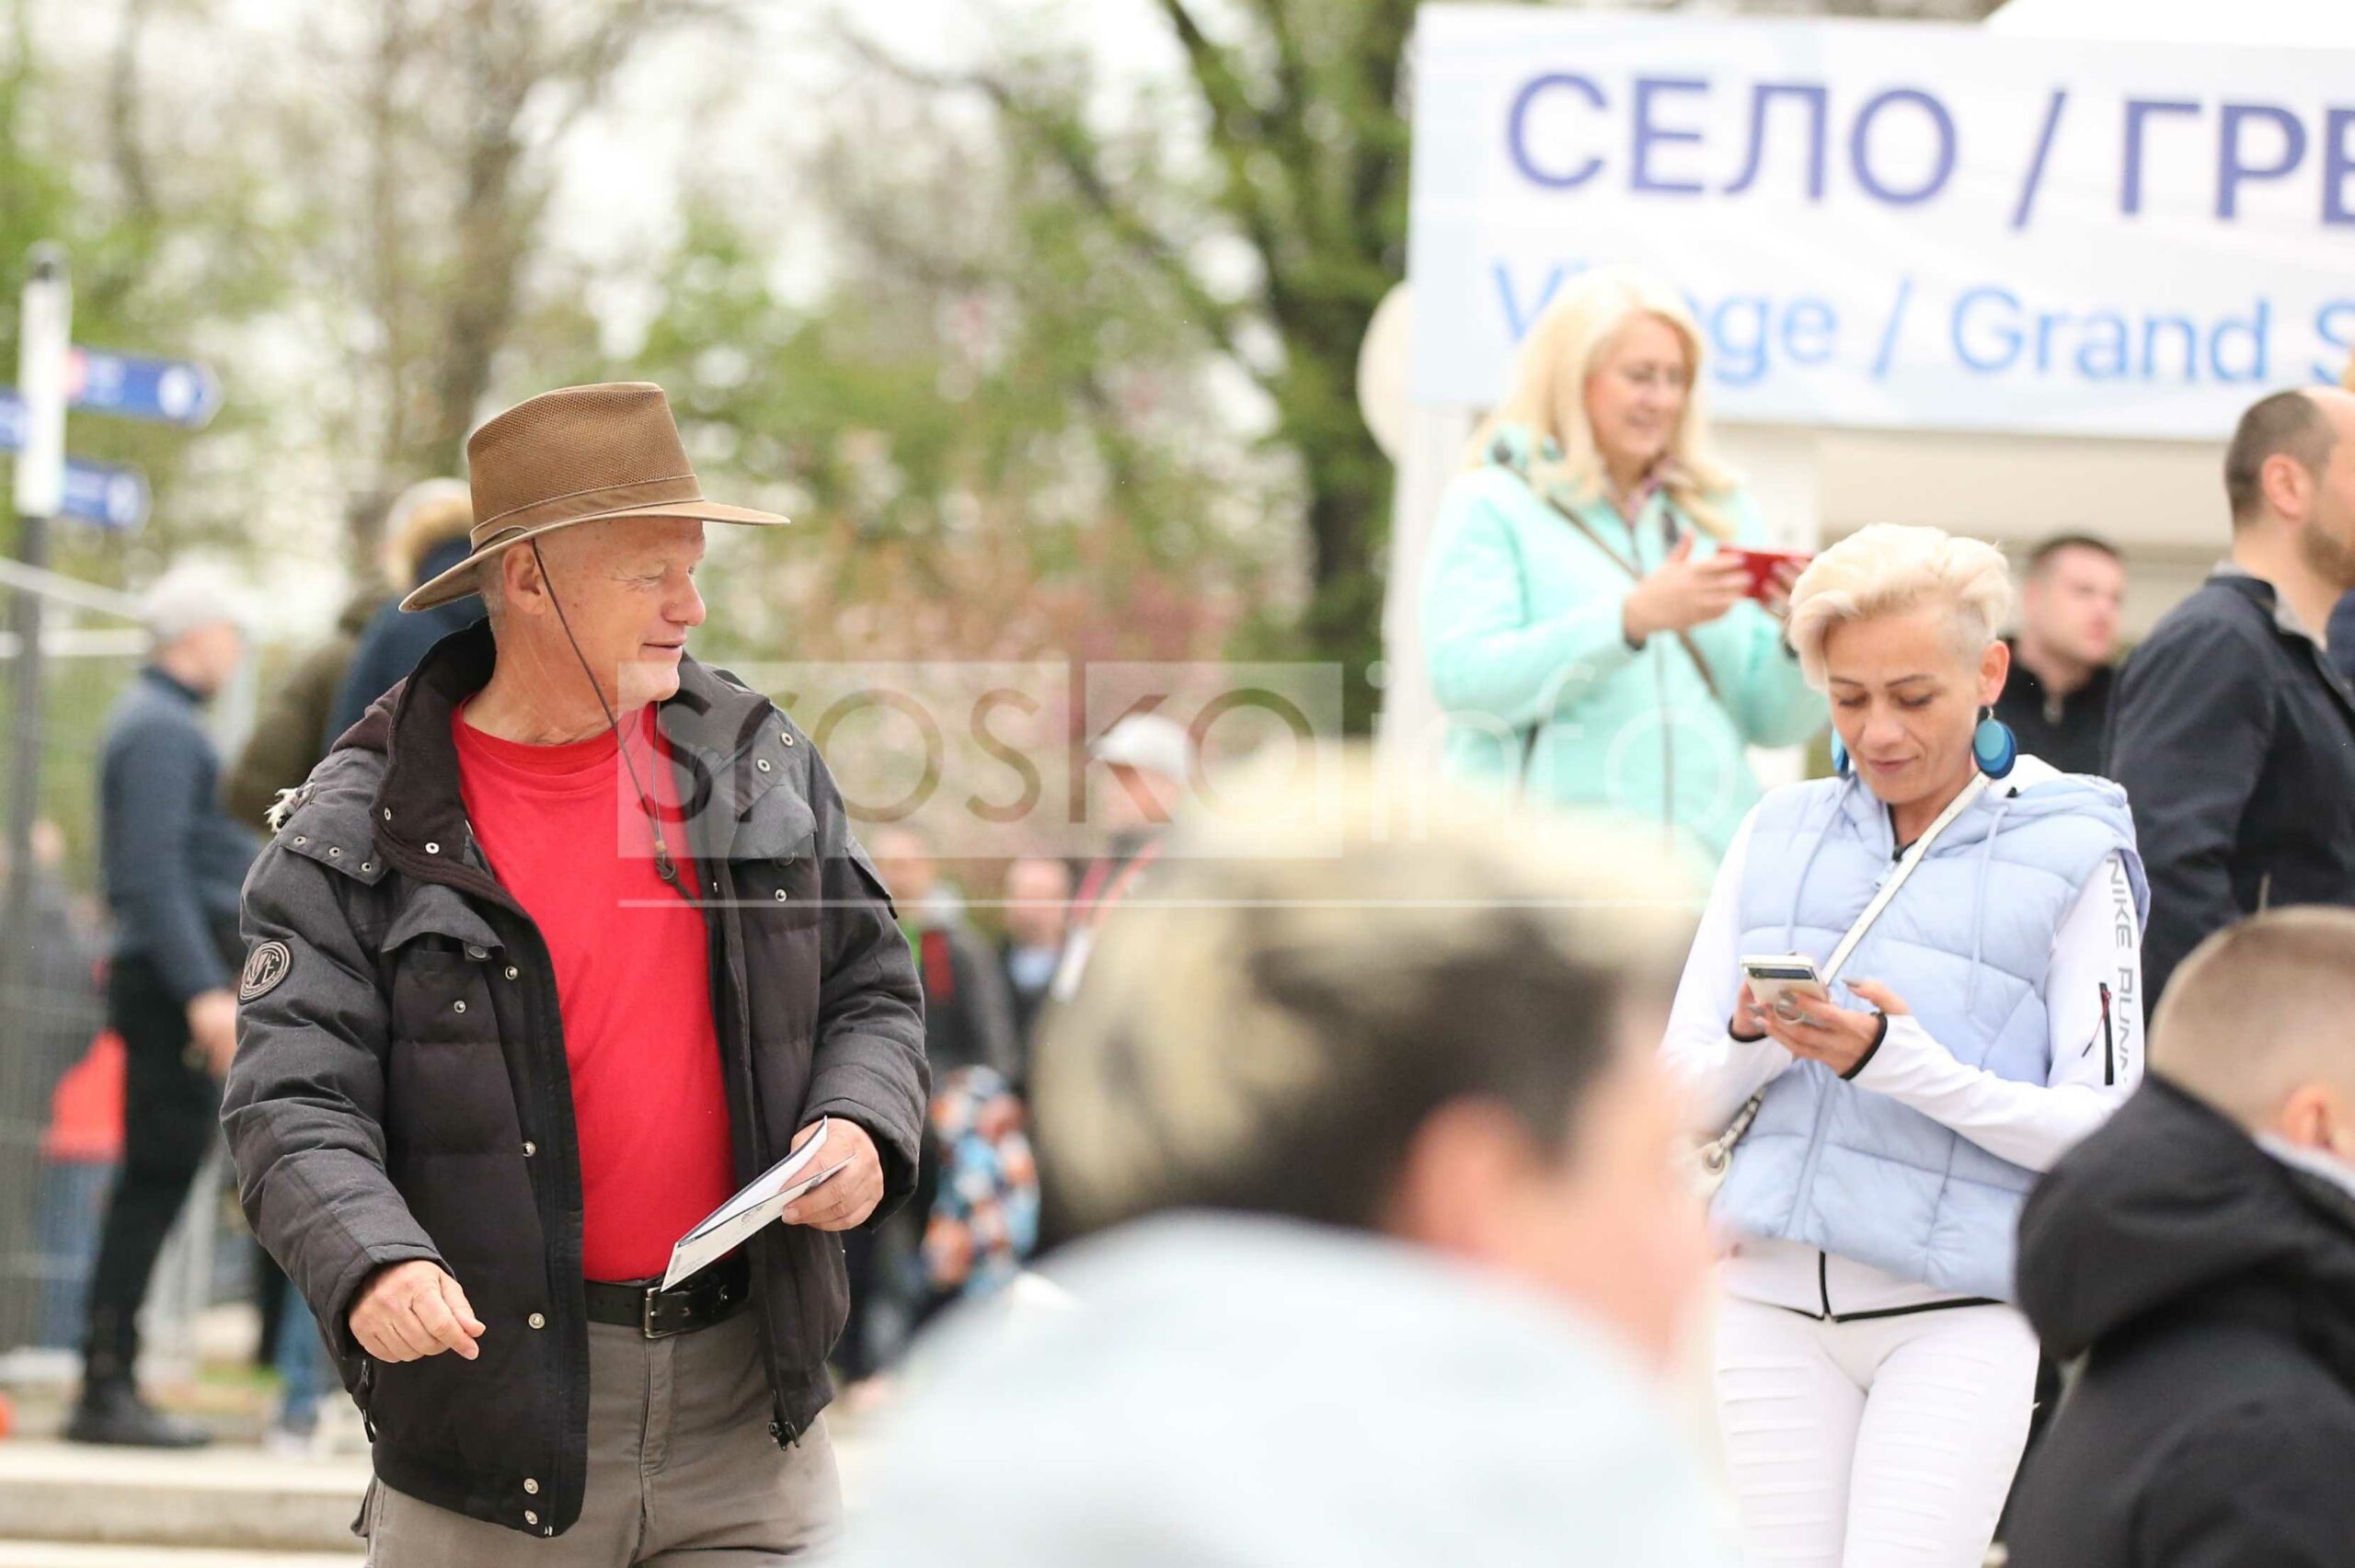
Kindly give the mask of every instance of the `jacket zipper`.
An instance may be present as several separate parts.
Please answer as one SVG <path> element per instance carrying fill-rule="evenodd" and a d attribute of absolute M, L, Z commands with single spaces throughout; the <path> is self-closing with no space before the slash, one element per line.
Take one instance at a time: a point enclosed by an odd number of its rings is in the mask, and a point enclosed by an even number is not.
<path fill-rule="evenodd" d="M 1663 761 L 1663 823 L 1672 838 L 1675 822 L 1674 758 L 1673 731 L 1668 698 L 1665 660 L 1656 654 L 1654 660 L 1656 678 L 1656 693 L 1662 739 Z"/>
<path fill-rule="evenodd" d="M 742 963 L 740 947 L 741 929 L 726 913 L 738 904 L 731 864 L 707 831 L 697 845 L 692 825 L 688 832 L 699 872 L 714 889 L 716 904 L 706 910 L 715 1030 L 725 1017 L 737 1042 L 736 1064 L 752 1170 L 741 1178 L 748 1181 L 777 1155 L 766 1132 L 760 1104 L 749 1013 L 749 990 L 741 981 Z M 797 1441 L 801 1434 L 787 1418 L 783 1397 L 785 1379 L 766 1291 L 756 1266 L 752 1275 L 763 1306 L 754 1314 L 756 1336 L 769 1379 L 772 1402 L 771 1434 L 781 1449 Z M 701 758 L 685 757 L 690 773 L 702 767 Z"/>
<path fill-rule="evenodd" d="M 372 1407 L 376 1362 L 363 1351 L 363 1359 L 354 1396 L 354 1400 L 362 1418 L 365 1435 L 372 1445 L 376 1441 L 376 1429 L 373 1419 Z"/>
<path fill-rule="evenodd" d="M 1655 675 L 1655 699 L 1662 742 L 1662 804 L 1663 824 L 1672 846 L 1675 826 L 1674 731 L 1669 701 L 1665 655 L 1647 638 L 1647 651 L 1651 655 Z M 1627 521 L 1629 554 L 1640 569 L 1643 566 L 1640 536 L 1633 521 Z"/>
<path fill-rule="evenodd" d="M 2100 999 L 2105 1054 L 2105 1086 L 2115 1086 L 2116 1057 L 2111 1009 L 2112 992 L 2106 982 L 2101 982 L 2098 986 Z"/>
<path fill-rule="evenodd" d="M 394 841 L 385 841 L 386 863 L 417 880 L 478 896 L 513 915 L 537 950 L 533 971 L 538 980 L 533 1022 L 554 1019 L 557 1072 L 550 1072 L 527 1049 L 526 1059 L 534 1070 L 545 1127 L 555 1127 L 562 1136 L 538 1140 L 553 1144 L 546 1152 L 561 1161 L 542 1176 L 538 1159 L 527 1159 L 536 1202 L 541 1201 L 543 1218 L 578 1208 L 580 1180 L 577 1127 L 570 1101 L 569 1073 L 551 959 L 535 922 L 493 875 L 465 863 L 477 849 L 470 824 L 462 818 L 463 852 L 455 866 L 419 862 Z M 549 1511 L 559 1517 L 569 1507 L 576 1520 L 585 1505 L 585 1480 L 575 1475 L 568 1422 L 555 1448 Z M 577 1326 L 585 1337 L 585 1297 L 577 1280 L 571 1289 L 549 1289 L 550 1327 L 569 1336 Z M 571 1197 L 570 1205 L 548 1205 L 543 1185 L 556 1183 L 559 1198 Z M 544 1518 L 536 1528 L 541 1538 L 557 1534 L 553 1520 Z M 545 1026 L 532 1029 L 534 1044 L 546 1032 Z"/>

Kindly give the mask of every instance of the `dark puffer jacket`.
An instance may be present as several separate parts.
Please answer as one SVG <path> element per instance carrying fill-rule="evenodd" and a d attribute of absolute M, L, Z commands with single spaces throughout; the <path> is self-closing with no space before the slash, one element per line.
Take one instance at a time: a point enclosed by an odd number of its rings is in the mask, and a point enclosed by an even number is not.
<path fill-rule="evenodd" d="M 2013 1503 L 2008 1538 L 2013 1568 L 2337 1568 L 2355 1560 L 2355 1193 L 2276 1159 L 2216 1112 L 2155 1076 L 2110 1121 L 2063 1159 L 2028 1200 L 2022 1226 L 2020 1300 L 2052 1355 L 2087 1357 L 2082 1375 L 2028 1462 Z"/>
<path fill-rule="evenodd" d="M 488 681 L 494 652 L 487 626 L 450 635 L 320 763 L 247 883 L 239 1045 L 224 1107 L 247 1214 L 327 1330 L 373 1429 L 377 1475 L 426 1502 L 538 1536 L 562 1533 L 582 1509 L 589 1390 L 579 1151 L 554 972 L 537 928 L 490 874 L 464 818 L 450 720 L 456 704 Z M 883 1161 L 888 1207 L 913 1189 L 927 1092 L 919 987 L 884 887 L 851 836 L 836 785 L 806 738 L 768 701 L 688 658 L 678 694 L 660 706 L 705 899 L 711 988 L 740 1180 L 783 1157 L 798 1127 L 824 1114 L 848 1117 L 870 1132 Z M 824 1361 L 845 1316 L 846 1290 L 840 1240 L 805 1228 L 769 1227 L 749 1244 L 778 1441 L 795 1440 L 831 1397 Z M 432 1259 L 457 1278 L 488 1331 L 474 1363 L 447 1355 L 399 1365 L 376 1364 L 350 1338 L 347 1317 L 366 1279 L 387 1264 Z"/>

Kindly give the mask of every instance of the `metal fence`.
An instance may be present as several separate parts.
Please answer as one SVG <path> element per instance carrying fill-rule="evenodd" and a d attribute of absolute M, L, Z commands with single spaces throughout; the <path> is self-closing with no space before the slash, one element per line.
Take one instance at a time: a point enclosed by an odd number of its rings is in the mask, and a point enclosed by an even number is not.
<path fill-rule="evenodd" d="M 107 714 L 145 660 L 147 637 L 125 618 L 129 601 L 105 590 L 75 584 L 59 593 L 13 583 L 16 591 L 46 591 L 37 728 L 20 727 L 14 697 L 18 650 L 13 634 L 0 635 L 0 731 L 13 761 L 30 735 L 40 762 L 29 877 L 17 879 L 0 864 L 0 899 L 21 907 L 0 914 L 0 1355 L 16 1379 L 77 1375 L 85 1288 L 121 1152 L 121 1046 L 107 1034 L 103 986 L 107 935 L 99 878 L 98 767 Z M 196 1316 L 224 1291 L 224 1208 L 218 1159 L 199 1184 L 150 1285 L 143 1337 L 152 1356 L 186 1365 L 194 1356 Z M 249 689 L 220 705 L 226 731 L 251 707 Z"/>

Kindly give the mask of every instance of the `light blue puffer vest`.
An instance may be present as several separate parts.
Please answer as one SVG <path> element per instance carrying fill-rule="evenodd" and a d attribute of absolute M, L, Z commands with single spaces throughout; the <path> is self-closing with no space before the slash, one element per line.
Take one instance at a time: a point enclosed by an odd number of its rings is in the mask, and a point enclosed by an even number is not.
<path fill-rule="evenodd" d="M 2122 853 L 2140 914 L 2149 902 L 2124 791 L 2104 780 L 2062 774 L 2012 793 L 1998 780 L 1952 822 L 1844 967 L 1841 978 L 1880 981 L 1903 999 L 1932 1036 L 1959 1060 L 2015 1082 L 2047 1082 L 2051 1053 L 2044 989 L 2055 930 L 2110 854 Z M 1845 1081 L 1819 1063 L 1800 1062 L 1773 1082 L 1713 1206 L 1715 1218 L 1740 1235 L 1797 1241 L 1944 1291 L 2005 1300 L 2013 1299 L 2016 1222 L 2034 1174 L 1987 1151 L 1923 1114 Z M 1747 848 L 1739 906 L 1742 954 L 1806 953 L 1822 964 L 1893 868 L 1894 839 L 1887 809 L 1854 779 L 1827 779 L 1775 789 L 1759 803 Z M 1851 1009 L 1868 1005 L 1836 983 L 1834 1000 Z"/>

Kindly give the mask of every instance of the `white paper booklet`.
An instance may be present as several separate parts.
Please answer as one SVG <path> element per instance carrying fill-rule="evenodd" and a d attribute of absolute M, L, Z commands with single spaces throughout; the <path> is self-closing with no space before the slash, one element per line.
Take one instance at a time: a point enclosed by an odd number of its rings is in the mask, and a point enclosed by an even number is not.
<path fill-rule="evenodd" d="M 821 1119 L 815 1133 L 798 1149 L 744 1187 L 677 1242 L 661 1284 L 667 1289 L 734 1249 L 767 1224 L 774 1222 L 787 1205 L 835 1174 L 847 1162 L 840 1162 L 809 1175 L 828 1139 L 827 1120 Z"/>

